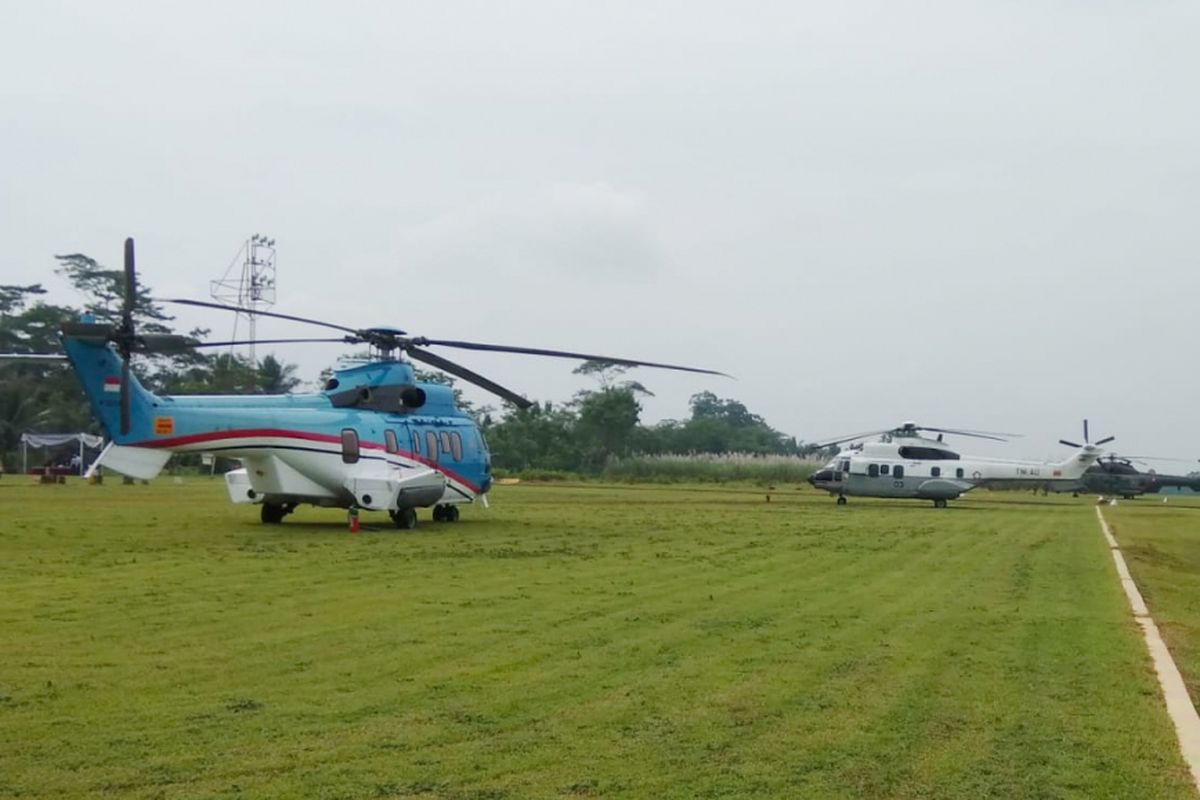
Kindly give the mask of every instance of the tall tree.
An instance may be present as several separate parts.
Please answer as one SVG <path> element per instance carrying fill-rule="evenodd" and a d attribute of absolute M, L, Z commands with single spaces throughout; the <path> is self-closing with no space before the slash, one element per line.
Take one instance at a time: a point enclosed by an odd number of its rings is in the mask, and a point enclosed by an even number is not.
<path fill-rule="evenodd" d="M 279 361 L 274 355 L 268 354 L 259 361 L 257 378 L 258 388 L 263 392 L 269 394 L 282 394 L 290 392 L 302 382 L 296 377 L 297 365 Z"/>

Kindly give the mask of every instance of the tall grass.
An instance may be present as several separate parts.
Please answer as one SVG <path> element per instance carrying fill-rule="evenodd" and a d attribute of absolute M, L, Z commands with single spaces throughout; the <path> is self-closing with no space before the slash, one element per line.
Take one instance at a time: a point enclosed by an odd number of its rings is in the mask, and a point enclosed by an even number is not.
<path fill-rule="evenodd" d="M 613 461 L 602 470 L 601 477 L 612 481 L 662 483 L 701 482 L 707 483 L 750 482 L 765 484 L 801 483 L 820 467 L 822 462 L 795 456 L 736 453 L 718 454 L 679 454 L 639 455 Z"/>

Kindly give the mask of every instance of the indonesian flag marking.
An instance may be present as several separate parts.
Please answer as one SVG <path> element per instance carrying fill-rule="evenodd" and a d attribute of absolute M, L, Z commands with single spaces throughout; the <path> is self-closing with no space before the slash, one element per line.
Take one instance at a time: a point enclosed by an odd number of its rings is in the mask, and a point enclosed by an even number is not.
<path fill-rule="evenodd" d="M 103 388 L 105 392 L 113 392 L 120 393 L 120 380 L 115 377 L 106 377 L 104 380 L 104 384 Z"/>

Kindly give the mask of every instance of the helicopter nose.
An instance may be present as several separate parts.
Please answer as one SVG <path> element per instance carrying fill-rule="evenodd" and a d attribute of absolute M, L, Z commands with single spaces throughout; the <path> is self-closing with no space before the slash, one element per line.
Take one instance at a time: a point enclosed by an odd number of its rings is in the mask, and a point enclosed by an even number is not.
<path fill-rule="evenodd" d="M 816 486 L 821 482 L 828 482 L 833 480 L 833 474 L 831 470 L 821 470 L 811 475 L 807 480 L 811 485 Z"/>

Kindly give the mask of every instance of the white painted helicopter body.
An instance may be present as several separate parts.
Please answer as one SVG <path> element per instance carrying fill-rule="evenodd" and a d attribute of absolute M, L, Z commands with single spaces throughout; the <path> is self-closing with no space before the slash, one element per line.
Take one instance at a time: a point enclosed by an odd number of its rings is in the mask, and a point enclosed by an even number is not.
<path fill-rule="evenodd" d="M 843 451 L 808 480 L 812 485 L 838 497 L 839 504 L 844 503 L 847 496 L 926 499 L 943 508 L 947 501 L 981 486 L 1002 487 L 1027 485 L 1032 481 L 1040 484 L 1073 483 L 1101 456 L 1101 450 L 1092 444 L 1082 445 L 1079 452 L 1062 462 L 1004 459 L 962 455 L 950 449 L 942 440 L 895 432 L 884 434 L 879 440 L 856 445 Z"/>

